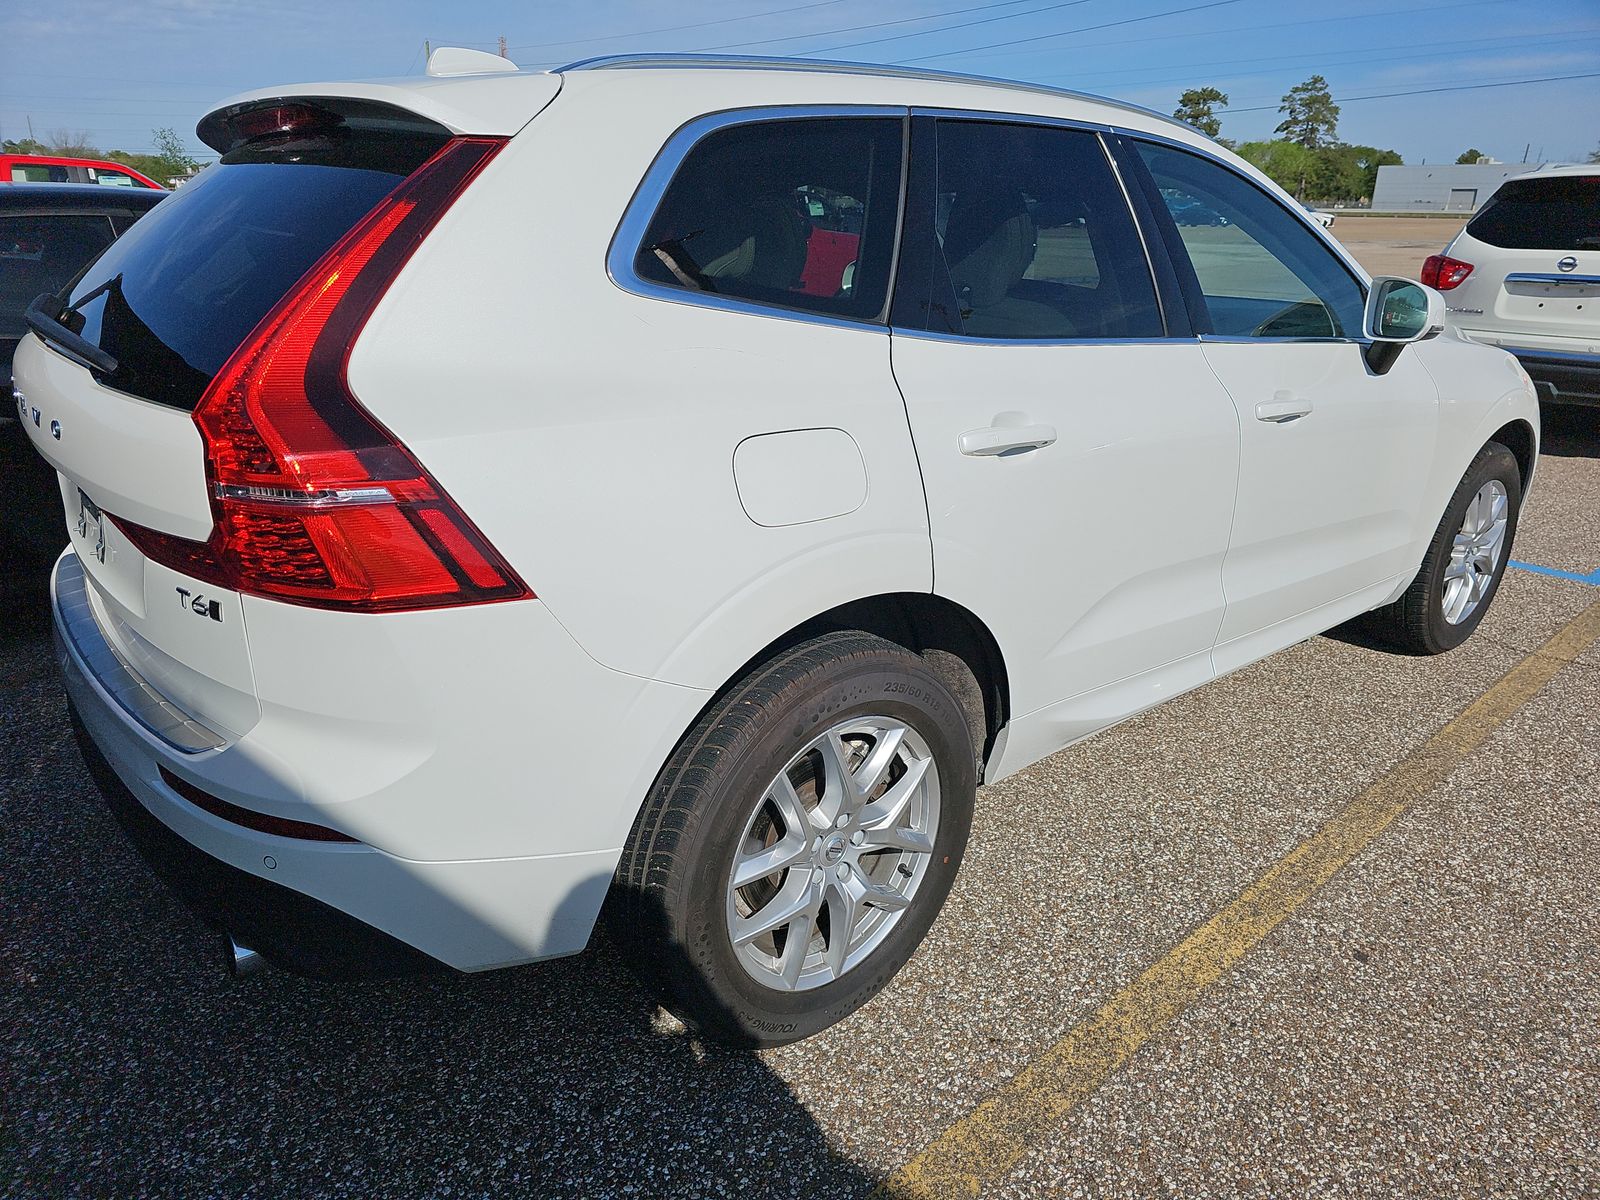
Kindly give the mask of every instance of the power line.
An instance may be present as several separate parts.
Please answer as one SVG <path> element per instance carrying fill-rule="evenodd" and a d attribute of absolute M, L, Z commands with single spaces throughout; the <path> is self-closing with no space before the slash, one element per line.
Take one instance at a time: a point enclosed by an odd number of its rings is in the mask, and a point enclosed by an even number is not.
<path fill-rule="evenodd" d="M 1447 50 L 1405 55 L 1374 55 L 1362 53 L 1360 58 L 1345 58 L 1337 62 L 1325 55 L 1235 60 L 1239 62 L 1272 61 L 1286 65 L 1250 71 L 1220 71 L 1220 82 L 1264 75 L 1274 75 L 1291 68 L 1287 64 L 1310 62 L 1320 64 L 1318 69 L 1335 70 L 1346 67 L 1360 67 L 1377 63 L 1408 63 L 1492 51 L 1495 46 L 1483 46 L 1477 51 Z M 1196 81 L 1198 68 L 1213 67 L 1226 64 L 1212 63 L 1195 63 L 1182 73 L 1153 78 L 1133 79 L 1128 71 L 1113 71 L 1085 74 L 1077 73 L 1039 77 L 1039 82 L 1069 79 L 1083 87 L 1102 87 L 1114 84 L 1126 87 L 1157 87 L 1162 85 Z M 1550 46 L 1569 46 L 1577 42 L 1593 42 L 1595 37 L 1569 37 L 1563 38 L 1549 37 L 1507 48 L 1521 50 L 1535 50 Z M 1471 39 L 1461 45 L 1498 39 Z M 1135 72 L 1171 68 L 1134 68 Z M 1451 42 L 1430 44 L 1448 46 Z M 1242 111 L 1229 106 L 1228 111 Z M 1362 52 L 1350 51 L 1343 54 L 1354 54 Z"/>
<path fill-rule="evenodd" d="M 511 52 L 516 52 L 630 39 L 701 28 L 837 5 L 845 0 L 819 0 L 819 2 L 677 26 L 562 41 L 556 41 L 511 47 Z"/>
<path fill-rule="evenodd" d="M 1335 98 L 1333 102 L 1340 105 L 1368 100 L 1468 90 L 1478 90 L 1561 81 L 1600 78 L 1600 72 L 1532 78 L 1486 83 L 1457 85 L 1356 96 Z M 1226 109 L 1229 114 L 1263 111 L 1278 111 L 1281 105 L 1268 105 Z"/>
<path fill-rule="evenodd" d="M 762 40 L 728 44 L 705 48 L 709 51 L 741 48 L 801 40 L 815 40 L 847 33 L 931 20 L 1003 7 L 1013 7 L 1028 0 L 1003 0 L 999 2 L 915 17 L 909 17 L 835 29 Z M 1089 0 L 1066 0 L 1020 13 L 1009 14 L 860 42 L 828 47 L 827 51 L 899 40 L 935 33 L 940 33 L 999 21 L 1015 19 L 1063 8 L 1079 6 Z"/>
<path fill-rule="evenodd" d="M 1152 41 L 1209 38 L 1241 33 L 1252 34 L 1262 30 L 1293 28 L 1358 20 L 1371 20 L 1374 14 L 1362 13 L 1335 17 L 1313 18 L 1212 29 L 1194 30 L 1165 34 L 1145 34 L 1138 37 L 1078 44 L 1074 49 L 1084 50 L 1113 46 L 1143 44 Z M 1418 13 L 1432 14 L 1456 9 L 1506 3 L 1508 0 L 1461 0 L 1461 2 L 1442 5 L 1426 4 L 1405 8 L 1390 9 L 1380 14 L 1384 19 Z M 994 57 L 1031 53 L 1026 49 L 1002 50 Z"/>
<path fill-rule="evenodd" d="M 1099 24 L 974 47 L 922 55 L 894 61 L 897 65 L 975 53 L 987 50 L 1070 36 L 1079 33 L 1116 27 L 1235 4 L 1241 0 L 1208 0 L 1208 2 Z"/>
<path fill-rule="evenodd" d="M 1427 44 L 1435 49 L 1421 53 L 1373 55 L 1369 50 L 1355 49 L 1285 57 L 1277 55 L 1241 59 L 1201 61 L 1182 64 L 1188 78 L 1202 69 L 1264 62 L 1287 63 L 1310 61 L 1327 64 L 1330 68 L 1374 62 L 1405 61 L 1449 56 L 1457 52 L 1446 47 L 1482 46 L 1486 49 L 1529 50 L 1543 48 L 1546 44 L 1565 45 L 1594 39 L 1585 35 L 1600 35 L 1600 26 L 1552 30 L 1509 38 L 1497 37 L 1465 39 L 1450 41 L 1431 41 Z M 1158 67 L 1140 67 L 1102 72 L 1091 72 L 1086 78 L 1123 77 L 1131 73 L 1172 70 L 1179 64 L 1166 64 Z M 1332 56 L 1360 55 L 1340 62 L 1332 62 Z M 1230 78 L 1251 72 L 1223 72 Z M 1068 75 L 1040 77 L 1041 81 Z M 1153 84 L 1165 81 L 1152 80 L 1147 82 Z M 1082 78 L 1082 74 L 1074 73 L 1073 77 Z"/>

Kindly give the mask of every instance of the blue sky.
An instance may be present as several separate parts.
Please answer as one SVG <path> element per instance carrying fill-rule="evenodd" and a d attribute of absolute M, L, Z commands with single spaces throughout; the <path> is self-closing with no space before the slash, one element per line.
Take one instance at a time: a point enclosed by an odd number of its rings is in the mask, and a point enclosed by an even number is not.
<path fill-rule="evenodd" d="M 462 0 L 446 5 L 415 0 L 275 0 L 60 0 L 53 5 L 11 3 L 0 20 L 0 138 L 58 129 L 87 130 L 101 147 L 147 151 L 154 126 L 174 126 L 198 152 L 194 123 L 219 99 L 246 88 L 294 81 L 395 75 L 420 70 L 422 42 L 492 48 L 503 34 L 517 63 L 530 68 L 598 54 L 671 50 L 794 55 L 905 63 L 1058 84 L 1171 110 L 1184 87 L 1211 83 L 1230 94 L 1233 112 L 1224 116 L 1223 135 L 1242 140 L 1272 136 L 1280 95 L 1312 73 L 1322 73 L 1344 104 L 1338 133 L 1346 141 L 1398 149 L 1408 162 L 1451 161 L 1469 145 L 1506 161 L 1528 161 L 1584 158 L 1600 141 L 1600 0 L 1211 0 L 1092 0 L 748 0 L 674 0 L 672 4 L 622 0 L 535 4 Z M 1587 73 L 1591 78 L 1365 100 L 1352 97 Z"/>

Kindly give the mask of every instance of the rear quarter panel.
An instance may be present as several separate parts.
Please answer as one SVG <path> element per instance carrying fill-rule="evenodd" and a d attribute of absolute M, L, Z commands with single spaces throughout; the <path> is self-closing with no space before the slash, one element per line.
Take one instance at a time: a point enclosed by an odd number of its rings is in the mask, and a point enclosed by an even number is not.
<path fill-rule="evenodd" d="M 864 595 L 931 588 L 931 554 L 921 482 L 883 328 L 837 327 L 671 302 L 627 293 L 607 276 L 606 254 L 617 225 L 656 154 L 678 126 L 704 113 L 754 104 L 816 103 L 820 85 L 797 75 L 754 91 L 726 72 L 648 93 L 579 75 L 568 78 L 559 97 L 504 150 L 434 231 L 377 310 L 351 357 L 349 378 L 356 395 L 409 445 L 589 654 L 610 668 L 693 687 L 715 688 L 769 641 L 821 611 Z M 843 429 L 855 443 L 866 472 L 866 495 L 852 511 L 796 524 L 763 525 L 746 512 L 735 481 L 735 450 L 749 438 L 781 431 Z M 801 493 L 816 483 L 798 460 L 779 486 Z"/>

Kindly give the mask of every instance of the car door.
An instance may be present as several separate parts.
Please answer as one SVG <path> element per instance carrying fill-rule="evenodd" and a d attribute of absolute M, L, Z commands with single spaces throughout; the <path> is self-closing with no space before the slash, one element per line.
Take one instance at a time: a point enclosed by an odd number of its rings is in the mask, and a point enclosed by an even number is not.
<path fill-rule="evenodd" d="M 914 121 L 910 194 L 891 338 L 894 373 L 904 396 L 925 484 L 934 557 L 935 589 L 978 614 L 994 633 L 1007 660 L 1014 716 L 1004 771 L 1210 676 L 1209 652 L 1223 612 L 1221 572 L 1233 506 L 1238 454 L 1237 416 L 1179 312 L 1164 312 L 1130 203 L 1096 132 L 1017 118 L 919 115 Z"/>
<path fill-rule="evenodd" d="M 1418 567 L 1413 540 L 1437 429 L 1438 391 L 1416 354 L 1402 354 L 1383 375 L 1367 365 L 1362 334 L 1366 284 L 1320 232 L 1268 191 L 1214 158 L 1171 145 L 1137 140 L 1133 146 L 1162 202 L 1155 215 L 1189 297 L 1207 363 L 1232 396 L 1240 417 L 1241 453 L 1237 508 L 1222 577 L 1228 605 L 1213 657 L 1219 672 L 1227 671 L 1367 609 Z M 1219 215 L 1217 224 L 1188 224 L 1174 217 L 1198 204 Z"/>

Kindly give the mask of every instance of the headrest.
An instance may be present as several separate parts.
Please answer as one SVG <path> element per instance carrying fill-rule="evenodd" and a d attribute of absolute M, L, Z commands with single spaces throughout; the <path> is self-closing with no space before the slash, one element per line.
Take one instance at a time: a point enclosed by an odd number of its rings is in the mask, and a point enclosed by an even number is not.
<path fill-rule="evenodd" d="M 1006 188 L 957 200 L 949 215 L 944 242 L 944 253 L 955 289 L 963 305 L 978 310 L 1002 300 L 1023 277 L 1036 253 L 1037 233 L 1021 193 Z"/>
<path fill-rule="evenodd" d="M 791 201 L 783 199 L 730 199 L 705 213 L 700 230 L 687 245 L 705 276 L 713 280 L 726 279 L 770 289 L 787 290 L 798 286 L 806 261 L 807 225 Z"/>

